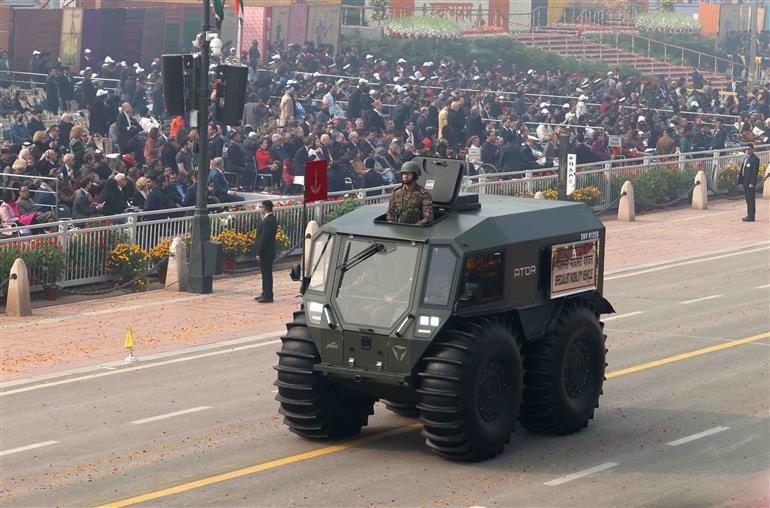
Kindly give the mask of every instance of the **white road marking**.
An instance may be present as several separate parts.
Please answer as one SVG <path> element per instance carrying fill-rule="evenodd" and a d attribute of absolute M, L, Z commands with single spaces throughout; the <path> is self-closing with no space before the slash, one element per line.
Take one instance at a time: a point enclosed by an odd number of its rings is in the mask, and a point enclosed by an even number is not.
<path fill-rule="evenodd" d="M 622 314 L 620 314 L 612 316 L 605 318 L 602 319 L 603 322 L 613 321 L 614 320 L 637 315 L 642 314 L 645 312 L 643 311 L 637 311 L 628 313 Z"/>
<path fill-rule="evenodd" d="M 603 464 L 574 473 L 545 483 L 548 486 L 556 486 L 575 480 L 588 476 L 595 473 L 610 469 L 619 465 L 618 463 L 608 462 Z"/>
<path fill-rule="evenodd" d="M 211 408 L 208 406 L 201 406 L 197 407 L 173 412 L 152 417 L 150 417 L 130 422 L 132 424 L 138 425 L 157 421 L 174 417 L 189 414 L 206 410 Z"/>
<path fill-rule="evenodd" d="M 763 285 L 755 287 L 755 289 L 765 289 L 770 288 L 770 284 L 765 284 L 767 285 Z"/>
<path fill-rule="evenodd" d="M 619 279 L 668 269 L 693 264 L 711 261 L 726 258 L 758 252 L 765 251 L 770 247 L 762 247 L 759 248 L 709 257 L 685 261 L 636 271 L 632 271 L 627 273 L 621 273 L 604 278 L 605 281 Z"/>
<path fill-rule="evenodd" d="M 717 295 L 712 295 L 704 297 L 691 300 L 689 300 L 678 302 L 681 304 L 686 305 L 690 304 L 714 299 L 720 298 L 724 295 L 715 294 Z"/>
<path fill-rule="evenodd" d="M 46 388 L 67 384 L 79 381 L 94 379 L 114 375 L 131 372 L 173 364 L 209 357 L 276 344 L 282 342 L 279 340 L 273 340 L 271 341 L 262 342 L 195 355 L 178 358 L 126 368 L 92 374 L 71 378 L 28 386 L 0 392 L 0 397 Z"/>
<path fill-rule="evenodd" d="M 50 440 L 52 441 L 48 441 L 40 442 L 8 450 L 0 451 L 0 456 L 3 456 L 17 453 L 34 449 L 51 445 L 58 444 L 58 441 Z"/>
<path fill-rule="evenodd" d="M 719 426 L 708 430 L 666 443 L 667 446 L 678 446 L 684 444 L 718 433 L 728 430 L 731 427 L 723 426 Z"/>

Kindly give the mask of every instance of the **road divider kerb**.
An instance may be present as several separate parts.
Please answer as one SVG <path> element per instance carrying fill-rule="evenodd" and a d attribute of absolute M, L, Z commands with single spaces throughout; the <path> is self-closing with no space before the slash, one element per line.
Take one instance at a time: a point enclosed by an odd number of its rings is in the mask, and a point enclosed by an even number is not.
<path fill-rule="evenodd" d="M 421 429 L 423 424 L 412 424 L 362 438 L 352 440 L 248 467 L 163 489 L 99 506 L 98 508 L 119 508 L 133 505 L 173 495 L 179 494 L 202 487 L 242 477 L 291 464 L 297 463 L 378 441 L 394 436 Z M 709 347 L 696 350 L 608 373 L 605 377 L 609 379 L 676 362 L 770 337 L 770 331 L 754 336 L 736 340 Z M 606 463 L 560 478 L 546 484 L 557 485 L 617 466 L 617 463 Z"/>

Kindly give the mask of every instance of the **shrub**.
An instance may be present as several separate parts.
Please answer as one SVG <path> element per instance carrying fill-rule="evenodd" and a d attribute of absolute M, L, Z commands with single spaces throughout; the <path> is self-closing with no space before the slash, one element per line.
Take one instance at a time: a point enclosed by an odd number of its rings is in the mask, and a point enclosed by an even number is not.
<path fill-rule="evenodd" d="M 602 201 L 603 194 L 599 188 L 593 186 L 583 188 L 575 189 L 569 197 L 570 201 L 583 202 L 590 206 L 596 206 Z"/>
<path fill-rule="evenodd" d="M 740 169 L 738 165 L 734 163 L 731 163 L 721 168 L 719 173 L 718 182 L 718 189 L 727 191 L 728 192 L 733 192 L 737 188 L 738 182 L 738 178 L 740 174 Z"/>
<path fill-rule="evenodd" d="M 239 233 L 230 229 L 224 229 L 220 234 L 212 237 L 212 240 L 221 242 L 223 246 L 224 257 L 232 259 L 247 253 L 249 246 L 247 233 Z"/>
<path fill-rule="evenodd" d="M 362 201 L 356 197 L 347 197 L 342 200 L 340 206 L 324 213 L 323 221 L 326 223 L 331 221 L 348 213 L 361 206 L 362 206 Z"/>
<path fill-rule="evenodd" d="M 108 256 L 108 264 L 113 274 L 123 279 L 132 279 L 147 269 L 150 259 L 150 255 L 143 249 L 137 245 L 118 244 L 115 248 L 111 250 Z"/>
<path fill-rule="evenodd" d="M 65 254 L 55 238 L 45 238 L 43 239 L 23 239 L 13 243 L 4 245 L 0 253 L 0 281 L 8 278 L 11 268 L 17 258 L 23 259 L 27 268 L 32 284 L 41 284 L 45 286 L 52 286 L 59 280 L 66 265 Z"/>

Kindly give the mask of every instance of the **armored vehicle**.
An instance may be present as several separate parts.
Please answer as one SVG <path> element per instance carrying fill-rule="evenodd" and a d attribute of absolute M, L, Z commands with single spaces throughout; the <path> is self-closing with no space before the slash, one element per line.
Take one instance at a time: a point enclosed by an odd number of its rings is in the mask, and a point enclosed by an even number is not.
<path fill-rule="evenodd" d="M 385 221 L 387 204 L 363 206 L 322 226 L 314 236 L 305 272 L 303 304 L 287 327 L 276 367 L 279 411 L 290 430 L 306 439 L 336 438 L 358 434 L 373 412 L 373 403 L 381 398 L 392 411 L 420 417 L 427 445 L 439 455 L 456 460 L 486 460 L 503 450 L 517 421 L 531 432 L 562 435 L 578 432 L 592 418 L 603 388 L 606 348 L 600 315 L 615 311 L 602 296 L 605 229 L 587 205 L 581 203 L 459 193 L 464 171 L 463 161 L 417 157 L 422 172 L 417 182 L 432 193 L 434 212 L 433 222 L 423 226 L 392 224 Z"/>

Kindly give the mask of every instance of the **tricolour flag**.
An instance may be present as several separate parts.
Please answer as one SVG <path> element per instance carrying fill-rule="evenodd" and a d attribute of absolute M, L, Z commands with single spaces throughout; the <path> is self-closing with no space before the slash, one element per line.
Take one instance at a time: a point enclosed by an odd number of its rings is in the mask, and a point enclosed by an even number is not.
<path fill-rule="evenodd" d="M 236 14 L 241 24 L 245 23 L 244 22 L 244 19 L 243 0 L 234 0 L 234 6 Z"/>
<path fill-rule="evenodd" d="M 213 0 L 213 5 L 215 16 L 217 20 L 217 28 L 221 27 L 221 24 L 224 18 L 224 6 L 225 0 Z"/>

